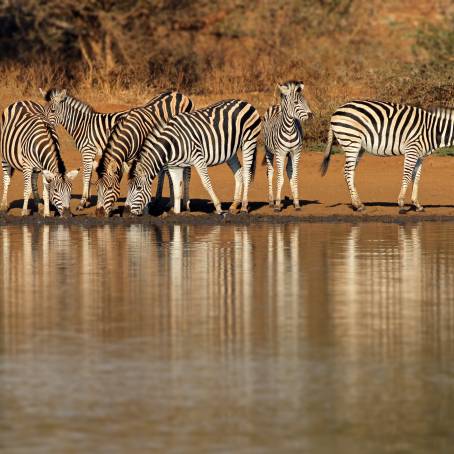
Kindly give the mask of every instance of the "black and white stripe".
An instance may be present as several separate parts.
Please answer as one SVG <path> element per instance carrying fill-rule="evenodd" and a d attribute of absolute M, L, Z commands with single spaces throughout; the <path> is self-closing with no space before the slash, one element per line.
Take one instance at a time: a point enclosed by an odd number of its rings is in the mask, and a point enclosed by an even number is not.
<path fill-rule="evenodd" d="M 108 140 L 97 170 L 99 178 L 97 183 L 98 187 L 97 215 L 103 216 L 109 214 L 119 195 L 120 189 L 120 183 L 124 170 L 128 169 L 137 158 L 140 150 L 147 136 L 151 133 L 155 133 L 166 125 L 171 118 L 183 112 L 190 112 L 193 108 L 193 102 L 186 96 L 176 91 L 168 91 L 157 96 L 145 106 L 132 109 L 119 121 Z"/>
<path fill-rule="evenodd" d="M 143 145 L 138 162 L 131 168 L 125 211 L 137 215 L 142 213 L 144 208 L 151 198 L 151 183 L 164 166 L 168 167 L 174 184 L 175 198 L 175 212 L 179 212 L 183 167 L 194 166 L 211 198 L 218 213 L 222 213 L 221 204 L 214 191 L 208 173 L 208 167 L 227 162 L 235 177 L 234 201 L 229 209 L 233 212 L 237 212 L 240 201 L 242 205 L 241 210 L 247 213 L 249 184 L 255 171 L 257 140 L 261 127 L 260 117 L 256 109 L 246 101 L 236 100 L 225 100 L 198 111 L 177 115 L 157 136 L 149 135 Z M 243 166 L 241 168 L 237 153 L 242 148 Z"/>
<path fill-rule="evenodd" d="M 38 104 L 30 101 L 21 101 L 10 105 L 3 111 L 0 142 L 2 159 L 3 179 L 3 194 L 0 209 L 5 212 L 8 207 L 7 199 L 8 189 L 14 169 L 22 171 L 24 176 L 24 199 L 22 215 L 27 214 L 28 200 L 32 191 L 36 206 L 38 206 L 39 198 L 37 187 L 37 179 L 38 173 L 43 172 L 43 182 L 44 215 L 49 216 L 49 198 L 61 215 L 70 214 L 70 208 L 71 180 L 77 175 L 78 170 L 65 173 L 65 167 L 60 154 L 60 147 L 54 124 L 55 118 L 47 118 L 45 109 Z"/>
<path fill-rule="evenodd" d="M 302 149 L 303 133 L 301 122 L 309 118 L 312 114 L 303 95 L 304 84 L 300 81 L 289 81 L 279 86 L 281 105 L 272 105 L 265 114 L 263 127 L 264 131 L 265 157 L 267 168 L 269 203 L 276 211 L 280 211 L 282 207 L 281 200 L 281 192 L 284 180 L 284 165 L 286 157 L 288 158 L 286 168 L 292 191 L 294 205 L 296 209 L 300 209 L 298 191 L 298 165 Z M 272 181 L 274 172 L 273 161 L 274 156 L 276 158 L 277 174 L 277 188 L 276 199 L 274 201 Z"/>
<path fill-rule="evenodd" d="M 346 154 L 344 173 L 354 209 L 363 210 L 364 206 L 361 201 L 354 184 L 355 170 L 364 151 L 375 155 L 384 156 L 405 155 L 402 184 L 398 199 L 398 204 L 402 212 L 408 184 L 413 180 L 413 187 L 411 202 L 416 211 L 422 211 L 423 207 L 418 201 L 418 187 L 424 158 L 432 153 L 435 149 L 454 145 L 454 110 L 440 108 L 431 111 L 416 107 L 385 102 L 375 101 L 353 101 L 345 104 L 336 110 L 332 117 L 327 146 L 321 169 L 323 176 L 327 171 L 331 154 L 333 138 L 335 137 Z"/>
<path fill-rule="evenodd" d="M 62 125 L 75 142 L 77 148 L 81 154 L 83 169 L 83 188 L 82 197 L 77 209 L 80 210 L 87 206 L 90 192 L 90 182 L 92 171 L 95 166 L 95 160 L 96 156 L 100 156 L 106 145 L 109 136 L 115 125 L 118 121 L 128 110 L 111 113 L 101 113 L 94 110 L 89 104 L 67 94 L 65 90 L 50 89 L 47 93 L 41 92 L 48 103 L 50 110 L 54 113 L 57 124 Z"/>

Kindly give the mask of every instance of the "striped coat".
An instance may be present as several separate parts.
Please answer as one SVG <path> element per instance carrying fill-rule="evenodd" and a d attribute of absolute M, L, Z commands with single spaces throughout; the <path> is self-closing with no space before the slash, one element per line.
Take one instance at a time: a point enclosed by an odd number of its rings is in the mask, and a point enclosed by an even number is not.
<path fill-rule="evenodd" d="M 313 115 L 303 95 L 304 84 L 300 81 L 289 81 L 279 86 L 281 104 L 272 106 L 266 111 L 263 122 L 265 149 L 265 160 L 267 168 L 269 203 L 276 211 L 280 211 L 282 207 L 281 200 L 281 193 L 284 180 L 284 164 L 287 157 L 287 174 L 290 181 L 295 209 L 300 209 L 298 190 L 298 166 L 303 144 L 303 131 L 301 123 Z M 277 183 L 276 200 L 273 195 L 273 176 L 274 172 L 273 163 L 274 158 L 276 159 L 277 173 Z"/>
<path fill-rule="evenodd" d="M 183 112 L 190 112 L 193 108 L 193 102 L 185 95 L 174 91 L 168 91 L 158 95 L 149 102 L 146 106 L 132 109 L 119 122 L 110 136 L 97 169 L 98 177 L 98 191 L 97 214 L 101 216 L 108 215 L 119 196 L 120 183 L 124 170 L 128 169 L 138 157 L 142 146 L 147 136 L 151 133 L 155 133 L 165 126 L 170 119 Z"/>
<path fill-rule="evenodd" d="M 418 211 L 423 211 L 423 206 L 419 203 L 418 190 L 423 160 L 436 149 L 454 145 L 454 110 L 441 108 L 432 110 L 428 110 L 417 107 L 386 102 L 360 100 L 349 102 L 338 108 L 332 116 L 328 138 L 328 143 L 321 169 L 323 175 L 327 172 L 330 160 L 333 141 L 335 137 L 345 153 L 344 175 L 351 197 L 353 208 L 361 211 L 365 209 L 360 199 L 354 183 L 355 169 L 363 153 L 367 152 L 379 156 L 386 156 L 405 155 L 403 176 L 401 188 L 398 198 L 398 202 L 401 212 L 406 212 L 403 208 L 408 185 L 413 181 L 413 189 L 411 198 L 412 206 Z"/>
<path fill-rule="evenodd" d="M 255 172 L 257 140 L 261 127 L 261 121 L 257 111 L 249 102 L 238 100 L 225 100 L 195 112 L 181 114 L 171 120 L 165 128 L 157 135 L 149 135 L 145 141 L 138 161 L 131 170 L 125 209 L 134 214 L 140 214 L 151 197 L 151 185 L 153 180 L 166 165 L 169 169 L 175 187 L 175 212 L 179 213 L 179 203 L 181 196 L 181 184 L 183 167 L 194 166 L 211 198 L 218 213 L 222 213 L 220 201 L 213 190 L 207 167 L 227 163 L 233 172 L 235 180 L 235 189 L 233 201 L 230 210 L 236 213 L 241 202 L 241 210 L 247 212 L 249 184 Z M 237 154 L 240 148 L 242 152 L 243 167 L 241 167 Z"/>
<path fill-rule="evenodd" d="M 61 215 L 69 214 L 69 208 L 71 188 L 71 180 L 77 175 L 78 171 L 66 173 L 64 164 L 61 157 L 59 143 L 53 122 L 53 118 L 49 119 L 44 108 L 38 104 L 30 101 L 21 101 L 10 105 L 3 111 L 2 118 L 0 141 L 3 175 L 3 192 L 1 210 L 6 211 L 8 207 L 7 198 L 9 184 L 14 170 L 22 170 L 24 177 L 24 202 L 22 211 L 23 215 L 27 214 L 28 200 L 32 191 L 34 196 L 36 207 L 39 201 L 37 186 L 37 177 L 40 172 L 43 176 L 44 215 L 49 216 L 49 198 Z"/>

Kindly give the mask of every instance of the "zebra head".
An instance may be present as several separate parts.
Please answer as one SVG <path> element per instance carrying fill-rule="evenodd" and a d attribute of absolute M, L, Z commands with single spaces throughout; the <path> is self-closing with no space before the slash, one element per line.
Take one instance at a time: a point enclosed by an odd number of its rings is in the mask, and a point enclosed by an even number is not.
<path fill-rule="evenodd" d="M 43 170 L 44 180 L 48 190 L 50 201 L 56 208 L 61 216 L 67 217 L 71 215 L 70 204 L 72 184 L 72 180 L 77 176 L 79 170 L 73 170 L 69 172 L 61 174 L 62 173 L 54 173 L 48 170 Z"/>
<path fill-rule="evenodd" d="M 45 114 L 49 120 L 53 124 L 62 124 L 64 120 L 64 103 L 66 99 L 67 95 L 66 90 L 51 89 L 46 92 L 40 88 L 39 90 L 47 103 L 44 108 Z"/>
<path fill-rule="evenodd" d="M 132 214 L 137 216 L 143 214 L 145 206 L 149 203 L 152 198 L 152 185 L 153 177 L 145 171 L 141 163 L 136 163 L 131 169 L 130 174 L 130 178 L 128 182 L 128 192 L 124 210 L 124 216 Z"/>
<path fill-rule="evenodd" d="M 120 183 L 122 175 L 122 168 L 115 165 L 117 164 L 113 160 L 105 169 L 98 167 L 97 170 L 99 177 L 97 184 L 97 200 L 96 215 L 99 217 L 109 217 L 113 207 L 120 194 Z"/>
<path fill-rule="evenodd" d="M 302 81 L 288 81 L 281 85 L 278 86 L 281 94 L 281 104 L 284 110 L 292 117 L 302 122 L 313 116 L 313 115 L 303 95 L 304 85 Z"/>

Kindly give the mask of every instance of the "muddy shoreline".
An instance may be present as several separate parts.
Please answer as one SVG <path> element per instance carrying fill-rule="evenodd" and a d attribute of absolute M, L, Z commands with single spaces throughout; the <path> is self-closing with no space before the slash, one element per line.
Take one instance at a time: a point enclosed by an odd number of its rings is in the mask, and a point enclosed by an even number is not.
<path fill-rule="evenodd" d="M 285 224 L 296 223 L 346 223 L 350 224 L 375 223 L 410 224 L 425 222 L 454 222 L 454 215 L 432 215 L 424 214 L 410 215 L 404 214 L 400 215 L 373 215 L 361 214 L 320 216 L 310 215 L 288 215 L 284 214 L 276 215 L 248 214 L 228 215 L 222 216 L 214 213 L 212 214 L 185 214 L 175 215 L 171 214 L 158 216 L 146 215 L 145 216 L 124 218 L 117 215 L 107 218 L 101 218 L 80 215 L 67 218 L 57 217 L 43 217 L 39 215 L 23 216 L 5 215 L 0 217 L 0 226 L 17 225 L 59 225 L 92 227 L 108 225 L 118 226 L 141 225 L 235 225 Z"/>

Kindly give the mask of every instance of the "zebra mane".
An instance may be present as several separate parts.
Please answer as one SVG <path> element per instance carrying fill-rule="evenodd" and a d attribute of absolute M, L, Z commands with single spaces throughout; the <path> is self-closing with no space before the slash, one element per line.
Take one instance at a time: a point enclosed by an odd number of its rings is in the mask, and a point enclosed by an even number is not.
<path fill-rule="evenodd" d="M 109 153 L 108 152 L 107 154 L 105 149 L 104 152 L 103 152 L 97 168 L 96 169 L 99 178 L 108 173 L 112 173 L 121 167 L 115 159 L 114 156 Z"/>
<path fill-rule="evenodd" d="M 69 95 L 67 95 L 65 102 L 65 103 L 69 104 L 72 108 L 84 114 L 92 113 L 96 113 L 95 109 L 92 106 L 85 102 L 79 99 Z"/>
<path fill-rule="evenodd" d="M 71 106 L 71 108 L 84 114 L 91 113 L 96 113 L 95 109 L 87 103 L 73 96 L 66 94 L 64 101 L 66 105 L 67 104 Z M 49 102 L 61 92 L 61 90 L 54 88 L 50 88 L 44 96 L 45 101 Z"/>

